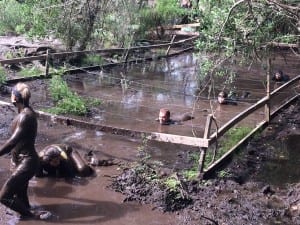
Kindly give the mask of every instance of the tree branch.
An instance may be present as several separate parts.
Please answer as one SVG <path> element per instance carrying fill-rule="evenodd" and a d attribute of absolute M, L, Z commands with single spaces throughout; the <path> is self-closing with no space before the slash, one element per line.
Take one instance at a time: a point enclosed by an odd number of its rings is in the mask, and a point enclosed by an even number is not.
<path fill-rule="evenodd" d="M 221 36 L 225 27 L 225 26 L 227 23 L 233 11 L 237 6 L 246 1 L 249 1 L 247 0 L 241 0 L 237 2 L 231 7 L 231 10 L 230 8 L 229 12 L 225 21 L 223 24 L 218 36 L 217 41 L 218 39 L 218 43 L 220 42 Z"/>

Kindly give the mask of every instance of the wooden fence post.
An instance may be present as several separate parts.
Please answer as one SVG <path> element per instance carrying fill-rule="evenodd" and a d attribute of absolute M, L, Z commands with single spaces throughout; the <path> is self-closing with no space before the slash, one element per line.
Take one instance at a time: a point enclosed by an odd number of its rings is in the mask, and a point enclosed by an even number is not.
<path fill-rule="evenodd" d="M 168 55 L 170 50 L 171 46 L 173 43 L 175 39 L 176 35 L 173 35 L 172 39 L 169 46 L 168 47 L 167 52 L 166 50 L 166 55 Z"/>
<path fill-rule="evenodd" d="M 200 148 L 199 165 L 198 167 L 199 171 L 198 178 L 202 179 L 203 177 L 203 173 L 205 160 L 207 148 L 206 147 L 202 147 Z M 207 117 L 205 128 L 204 135 L 203 139 L 208 139 L 210 134 L 211 125 L 212 121 L 212 114 L 209 114 Z"/>
<path fill-rule="evenodd" d="M 45 63 L 45 76 L 48 77 L 49 73 L 49 49 L 47 49 Z"/>
<path fill-rule="evenodd" d="M 271 61 L 270 57 L 268 57 L 267 64 L 267 94 L 266 92 L 267 96 L 267 100 L 268 99 L 265 105 L 265 119 L 269 124 L 270 118 L 270 110 L 271 112 L 270 107 L 270 79 L 271 65 Z"/>

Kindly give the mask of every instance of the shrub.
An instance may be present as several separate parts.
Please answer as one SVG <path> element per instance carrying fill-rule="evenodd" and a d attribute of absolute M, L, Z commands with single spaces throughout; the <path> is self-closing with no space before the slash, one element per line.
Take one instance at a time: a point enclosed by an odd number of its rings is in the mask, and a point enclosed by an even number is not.
<path fill-rule="evenodd" d="M 51 113 L 64 114 L 71 113 L 69 114 L 80 115 L 84 115 L 86 114 L 88 110 L 86 104 L 86 102 L 76 93 L 71 91 L 67 85 L 66 81 L 63 80 L 61 76 L 57 75 L 56 75 L 51 78 L 50 87 L 49 85 L 51 95 L 56 105 L 55 107 L 49 110 Z"/>

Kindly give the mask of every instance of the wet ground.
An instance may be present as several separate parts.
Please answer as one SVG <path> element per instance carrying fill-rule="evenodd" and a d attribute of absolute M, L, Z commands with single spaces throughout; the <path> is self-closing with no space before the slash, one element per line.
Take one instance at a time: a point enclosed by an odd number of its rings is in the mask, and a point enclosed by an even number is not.
<path fill-rule="evenodd" d="M 274 197 L 266 186 L 274 184 L 267 180 L 274 167 L 270 159 L 269 173 L 267 168 L 256 173 L 252 171 L 241 174 L 232 174 L 233 179 L 208 181 L 205 186 L 189 185 L 194 191 L 189 193 L 193 198 L 195 203 L 177 213 L 162 212 L 151 208 L 158 208 L 156 200 L 146 196 L 151 204 L 140 205 L 138 195 L 133 202 L 122 202 L 129 197 L 116 192 L 108 187 L 123 170 L 127 164 L 137 161 L 139 150 L 142 145 L 142 141 L 136 139 L 104 133 L 96 130 L 86 130 L 39 120 L 39 134 L 36 145 L 38 151 L 48 144 L 61 142 L 68 143 L 83 154 L 90 150 L 94 151 L 99 158 L 113 158 L 118 164 L 107 167 L 97 167 L 96 177 L 85 179 L 64 180 L 40 179 L 36 178 L 31 181 L 29 190 L 31 202 L 39 208 L 49 210 L 54 213 L 54 218 L 47 222 L 33 221 L 18 221 L 16 216 L 2 207 L 0 221 L 4 224 L 45 224 L 49 223 L 64 224 L 172 224 L 215 224 L 239 224 L 272 224 L 271 217 L 273 213 L 282 215 L 272 207 L 273 201 L 267 200 Z M 235 90 L 239 96 L 245 91 L 250 91 L 250 97 L 239 102 L 238 106 L 220 106 L 216 103 L 215 98 L 207 99 L 207 92 L 200 96 L 196 96 L 197 84 L 196 78 L 198 61 L 190 53 L 159 63 L 155 62 L 148 64 L 134 64 L 124 70 L 102 71 L 66 76 L 69 86 L 81 95 L 102 99 L 103 103 L 98 107 L 92 109 L 92 117 L 81 118 L 92 122 L 136 130 L 161 132 L 191 136 L 195 135 L 201 138 L 207 114 L 214 113 L 220 126 L 248 107 L 255 101 L 265 95 L 264 79 L 265 73 L 260 64 L 255 64 L 248 70 L 236 67 L 238 77 Z M 178 164 L 182 166 L 182 157 L 187 151 L 195 149 L 184 146 L 177 146 L 155 142 L 148 145 L 152 157 L 166 167 L 174 170 Z M 195 119 L 176 126 L 159 126 L 155 120 L 160 107 L 169 107 L 174 118 L 186 112 L 193 114 Z M 28 82 L 33 91 L 32 104 L 34 108 L 40 110 L 48 106 L 50 102 L 47 90 L 48 80 Z M 279 208 L 287 209 L 286 213 L 299 215 L 297 209 L 293 211 L 291 207 L 297 206 L 299 195 L 299 187 L 292 185 L 293 193 L 286 189 L 275 189 L 283 202 Z M 283 53 L 274 59 L 281 68 L 292 77 L 297 75 L 299 65 L 293 56 Z M 8 137 L 8 128 L 15 112 L 8 107 L 0 107 L 1 118 L 0 139 L 2 143 Z M 0 158 L 1 168 L 0 180 L 2 184 L 9 174 L 9 158 Z M 242 123 L 253 127 L 265 117 L 261 109 Z M 259 180 L 244 184 L 253 173 L 262 176 L 252 176 Z M 293 217 L 287 219 L 288 224 L 297 224 L 297 218 Z M 212 97 L 222 88 L 222 80 L 215 87 L 216 91 Z M 296 138 L 292 138 L 285 146 L 295 145 Z M 0 99 L 8 101 L 10 95 L 5 95 Z M 257 165 L 260 169 L 264 161 L 259 160 Z M 237 165 L 247 165 L 248 161 L 242 161 Z M 258 140 L 255 148 L 262 145 L 262 141 Z M 285 224 L 283 219 L 274 222 Z M 256 164 L 253 159 L 250 168 Z M 289 183 L 285 180 L 278 183 Z M 295 183 L 300 181 L 290 179 Z M 232 168 L 236 168 L 234 163 Z"/>
<path fill-rule="evenodd" d="M 35 178 L 30 181 L 29 195 L 32 205 L 38 209 L 49 210 L 55 215 L 49 222 L 33 221 L 19 221 L 15 214 L 1 206 L 1 224 L 24 224 L 28 225 L 53 223 L 60 224 L 139 224 L 174 224 L 176 220 L 175 215 L 164 214 L 151 210 L 151 206 L 142 206 L 138 203 L 124 203 L 124 196 L 107 188 L 114 176 L 119 175 L 119 169 L 123 164 L 135 162 L 137 154 L 137 149 L 140 144 L 138 140 L 132 140 L 122 136 L 110 135 L 97 131 L 84 130 L 73 127 L 68 127 L 58 124 L 47 123 L 43 121 L 39 121 L 39 131 L 36 148 L 40 150 L 45 146 L 52 143 L 68 143 L 76 149 L 83 155 L 89 150 L 93 150 L 96 155 L 101 159 L 114 159 L 117 165 L 106 167 L 96 167 L 96 176 L 89 178 L 77 178 L 69 180 L 61 179 Z M 6 119 L 1 121 L 1 143 L 8 137 L 6 127 L 11 120 L 14 113 L 7 107 L 1 107 L 1 117 Z M 10 162 L 9 157 L 0 158 L 1 167 L 0 176 L 2 184 L 9 175 Z"/>
<path fill-rule="evenodd" d="M 128 200 L 133 200 L 152 204 L 162 211 L 174 211 L 178 213 L 180 219 L 178 224 L 188 224 L 192 225 L 201 224 L 205 225 L 218 224 L 234 225 L 239 224 L 257 224 L 272 225 L 276 224 L 293 225 L 300 224 L 300 172 L 299 168 L 300 158 L 299 154 L 300 120 L 299 114 L 300 104 L 299 100 L 276 117 L 262 133 L 250 140 L 247 146 L 241 150 L 229 164 L 218 173 L 216 177 L 199 183 L 186 181 L 178 175 L 181 184 L 177 193 L 153 182 L 149 182 L 147 176 L 159 176 L 152 167 L 144 166 L 144 170 L 136 169 L 126 169 L 113 183 L 113 188 L 125 194 Z"/>

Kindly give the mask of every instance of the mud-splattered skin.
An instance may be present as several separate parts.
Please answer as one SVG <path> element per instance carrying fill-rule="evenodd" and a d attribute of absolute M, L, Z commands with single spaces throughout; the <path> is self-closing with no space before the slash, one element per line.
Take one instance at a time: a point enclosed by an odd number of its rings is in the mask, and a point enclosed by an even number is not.
<path fill-rule="evenodd" d="M 69 177 L 82 176 L 84 177 L 92 175 L 94 171 L 81 156 L 78 151 L 72 149 L 72 147 L 64 144 L 51 144 L 53 145 L 46 146 L 43 150 L 39 152 L 40 164 L 39 168 L 37 172 L 36 176 L 41 177 L 46 176 Z"/>
<path fill-rule="evenodd" d="M 1 203 L 22 215 L 20 216 L 30 217 L 34 216 L 30 210 L 30 206 L 27 193 L 29 181 L 35 174 L 38 164 L 38 156 L 34 146 L 37 133 L 37 126 L 38 126 L 36 114 L 31 107 L 28 106 L 28 99 L 25 101 L 18 101 L 14 102 L 15 97 L 12 93 L 12 101 L 17 106 L 19 114 L 15 118 L 12 123 L 12 135 L 4 144 L 0 149 L 0 156 L 11 152 L 13 162 L 17 167 L 9 179 L 5 183 L 1 189 L 0 198 Z"/>
<path fill-rule="evenodd" d="M 37 120 L 35 112 L 29 107 L 26 107 L 16 116 L 12 123 L 12 135 L 2 148 L 0 152 L 0 155 L 7 153 L 11 150 L 12 151 L 13 161 L 17 166 L 21 162 L 24 157 L 38 157 L 34 146 L 37 133 Z"/>

